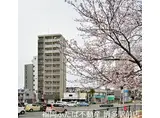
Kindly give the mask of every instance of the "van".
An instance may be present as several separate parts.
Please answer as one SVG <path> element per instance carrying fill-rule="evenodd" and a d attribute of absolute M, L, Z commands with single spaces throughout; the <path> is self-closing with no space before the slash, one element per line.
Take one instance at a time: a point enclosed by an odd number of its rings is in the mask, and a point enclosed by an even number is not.
<path fill-rule="evenodd" d="M 67 111 L 67 107 L 66 109 L 64 105 L 55 103 L 56 104 L 47 104 L 46 107 L 46 112 L 49 113 L 53 112 L 58 113 L 65 113 Z"/>

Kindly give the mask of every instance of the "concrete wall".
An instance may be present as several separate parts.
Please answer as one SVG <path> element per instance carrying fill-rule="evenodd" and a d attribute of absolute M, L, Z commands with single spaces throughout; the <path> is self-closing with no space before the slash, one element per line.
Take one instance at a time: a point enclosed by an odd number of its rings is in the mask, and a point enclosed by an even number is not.
<path fill-rule="evenodd" d="M 30 90 L 25 90 L 24 95 L 24 101 L 29 102 L 27 103 L 31 103 L 35 101 L 36 97 L 34 92 Z"/>
<path fill-rule="evenodd" d="M 87 93 L 79 93 L 79 98 L 86 99 L 87 95 Z"/>
<path fill-rule="evenodd" d="M 66 90 L 66 64 L 65 60 L 64 55 L 63 53 L 60 53 L 60 62 L 61 60 L 60 64 L 61 62 L 60 66 L 61 70 L 60 71 L 60 98 L 61 98 L 65 97 L 63 95 L 65 94 L 63 94 Z M 62 35 L 60 39 L 59 39 L 61 43 L 63 43 L 65 39 L 64 38 Z M 64 48 L 63 47 L 62 52 L 64 52 Z"/>
<path fill-rule="evenodd" d="M 18 101 L 21 102 L 26 102 L 30 103 L 34 102 L 35 98 L 36 100 L 35 93 L 34 92 L 28 89 L 19 89 L 18 92 Z"/>
<path fill-rule="evenodd" d="M 25 87 L 24 85 L 25 89 L 30 89 L 32 92 L 33 88 L 33 64 L 26 64 L 24 70 L 24 78 L 25 78 L 24 83 Z"/>
<path fill-rule="evenodd" d="M 78 93 L 64 93 L 64 98 L 67 99 L 77 99 L 78 97 Z"/>

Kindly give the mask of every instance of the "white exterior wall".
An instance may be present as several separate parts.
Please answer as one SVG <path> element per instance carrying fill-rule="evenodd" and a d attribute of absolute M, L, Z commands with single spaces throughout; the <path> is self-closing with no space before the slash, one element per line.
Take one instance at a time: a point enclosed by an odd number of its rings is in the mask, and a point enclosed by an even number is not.
<path fill-rule="evenodd" d="M 78 99 L 78 93 L 64 93 L 64 98 L 67 99 Z M 73 96 L 70 96 L 71 95 Z"/>
<path fill-rule="evenodd" d="M 34 56 L 32 61 L 33 67 L 33 92 L 37 93 L 36 94 L 36 99 L 38 102 L 38 63 L 37 56 Z"/>
<path fill-rule="evenodd" d="M 48 102 L 46 103 L 51 104 L 56 102 L 53 100 L 48 99 Z"/>

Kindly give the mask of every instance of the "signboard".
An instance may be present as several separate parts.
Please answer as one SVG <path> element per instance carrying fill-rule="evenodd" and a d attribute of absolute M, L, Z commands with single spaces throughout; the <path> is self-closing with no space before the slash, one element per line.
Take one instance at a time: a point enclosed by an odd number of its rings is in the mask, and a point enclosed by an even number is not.
<path fill-rule="evenodd" d="M 107 98 L 110 102 L 110 100 L 114 100 L 115 98 L 116 97 L 112 95 L 108 95 L 110 96 L 107 96 Z"/>
<path fill-rule="evenodd" d="M 124 93 L 128 93 L 128 90 L 124 90 Z"/>

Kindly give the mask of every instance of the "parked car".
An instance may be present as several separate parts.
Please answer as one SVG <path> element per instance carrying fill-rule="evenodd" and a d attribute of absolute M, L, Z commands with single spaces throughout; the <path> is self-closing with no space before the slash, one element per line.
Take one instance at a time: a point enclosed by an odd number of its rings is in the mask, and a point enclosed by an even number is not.
<path fill-rule="evenodd" d="M 47 104 L 46 106 L 46 110 L 44 111 L 48 112 L 52 112 L 53 110 L 53 104 Z"/>
<path fill-rule="evenodd" d="M 28 111 L 32 112 L 33 111 L 40 111 L 40 105 L 36 104 L 27 104 L 25 110 Z"/>
<path fill-rule="evenodd" d="M 79 106 L 89 106 L 89 104 L 85 102 L 81 102 L 80 101 Z"/>
<path fill-rule="evenodd" d="M 42 102 L 37 102 L 34 104 L 40 105 L 40 111 L 45 111 L 46 109 L 46 103 Z"/>
<path fill-rule="evenodd" d="M 24 107 L 25 107 L 25 103 L 21 102 L 20 104 Z"/>
<path fill-rule="evenodd" d="M 46 108 L 46 112 L 53 112 L 54 111 L 56 113 L 65 113 L 67 111 L 67 107 L 66 109 L 65 106 L 60 104 L 54 103 L 56 104 L 47 104 Z"/>
<path fill-rule="evenodd" d="M 76 107 L 77 106 L 77 102 L 73 101 L 70 102 L 69 103 L 68 101 L 67 106 L 72 107 Z"/>
<path fill-rule="evenodd" d="M 25 114 L 25 107 L 19 103 L 18 104 L 18 115 L 23 114 Z"/>
<path fill-rule="evenodd" d="M 57 101 L 56 104 L 60 104 L 66 106 L 67 106 L 67 102 L 59 101 Z"/>
<path fill-rule="evenodd" d="M 45 111 L 46 109 L 46 104 L 45 104 L 43 105 L 42 105 L 40 109 L 41 111 Z"/>

